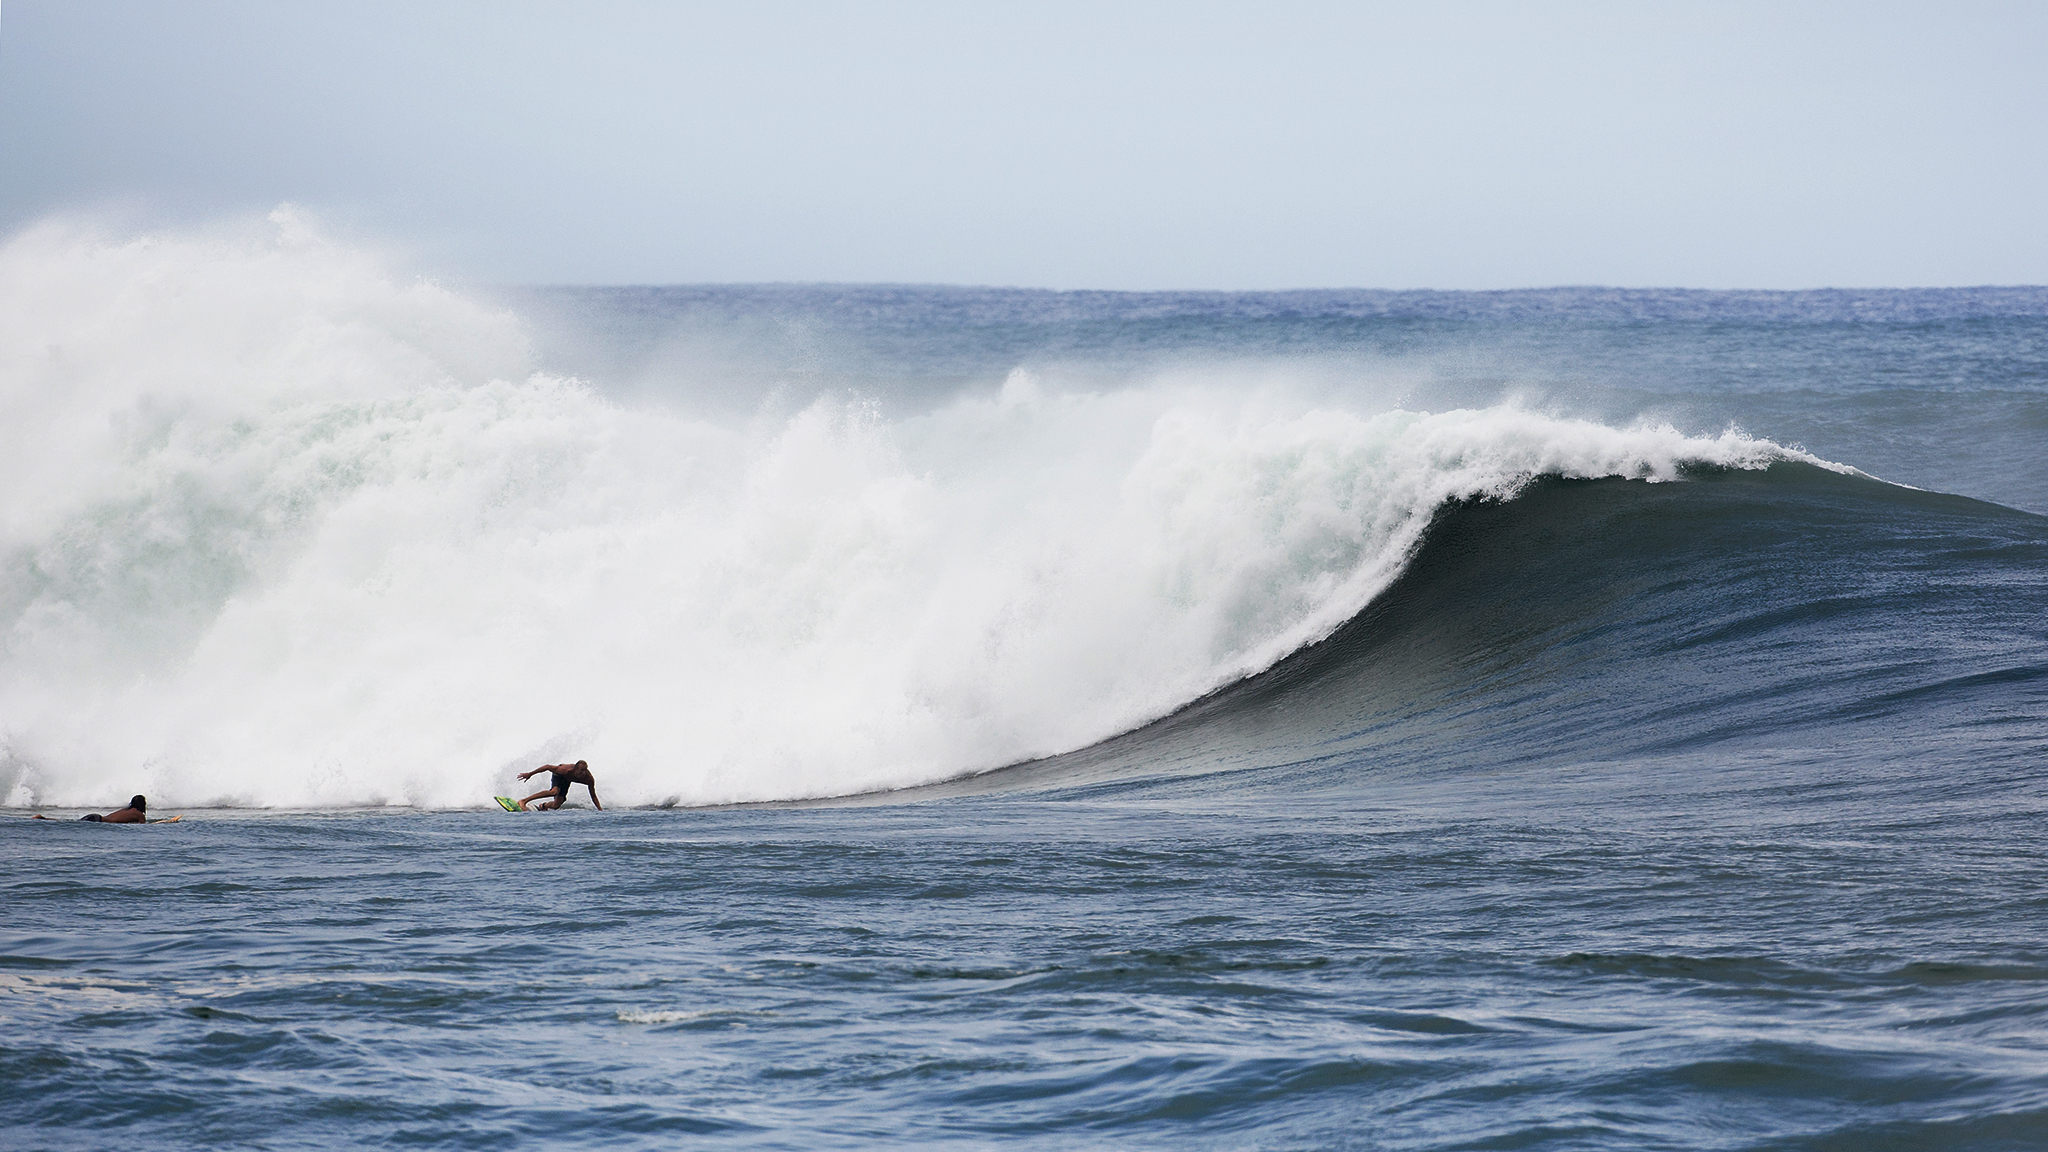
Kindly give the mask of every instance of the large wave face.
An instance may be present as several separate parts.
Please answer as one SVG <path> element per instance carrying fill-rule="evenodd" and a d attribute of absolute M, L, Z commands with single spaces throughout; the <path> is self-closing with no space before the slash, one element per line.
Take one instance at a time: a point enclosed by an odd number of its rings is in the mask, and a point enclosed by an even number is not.
<path fill-rule="evenodd" d="M 927 790 L 922 794 L 1096 784 L 1144 790 L 1276 790 L 1299 802 L 1314 793 L 1365 791 L 1379 797 L 1413 785 L 1440 799 L 1447 782 L 1469 806 L 1488 788 L 1519 806 L 1557 804 L 1577 788 L 1663 790 L 1667 810 L 1689 809 L 1762 782 L 1788 796 L 1852 789 L 1918 811 L 2002 790 L 2029 796 L 2037 781 L 2048 703 L 2048 518 L 1786 461 L 1763 470 L 1701 469 L 1685 485 L 1543 478 L 1509 502 L 1467 501 L 1441 510 L 1396 582 L 1330 636 L 1149 726 L 1070 754 Z M 1759 813 L 1743 807 L 1732 818 L 1753 824 Z"/>
<path fill-rule="evenodd" d="M 1665 426 L 1615 427 L 1502 406 L 1431 413 L 1309 405 L 1277 385 L 1246 390 L 1170 377 L 1105 392 L 1063 392 L 1017 371 L 997 394 L 966 393 L 907 417 L 843 394 L 735 421 L 690 415 L 687 380 L 678 406 L 621 407 L 574 380 L 536 373 L 518 319 L 430 283 L 407 280 L 282 211 L 258 229 L 115 242 L 56 224 L 25 233 L 0 252 L 0 474 L 9 497 L 0 513 L 0 716 L 10 803 L 90 803 L 141 790 L 162 804 L 466 806 L 508 786 L 510 771 L 561 758 L 588 758 L 612 803 L 699 803 L 820 796 L 911 785 L 1076 749 L 1143 724 L 1331 634 L 1398 576 L 1432 517 L 1449 502 L 1510 497 L 1539 476 L 1673 480 L 1692 464 L 1751 470 L 1801 455 L 1735 432 L 1694 439 Z"/>

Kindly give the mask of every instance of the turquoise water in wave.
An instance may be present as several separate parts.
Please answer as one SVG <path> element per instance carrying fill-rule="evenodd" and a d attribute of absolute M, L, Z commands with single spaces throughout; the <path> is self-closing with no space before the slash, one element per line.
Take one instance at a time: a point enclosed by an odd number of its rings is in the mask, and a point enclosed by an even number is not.
<path fill-rule="evenodd" d="M 2048 1146 L 2048 517 L 2048 292 L 1057 294 L 944 289 L 704 288 L 513 292 L 539 369 L 584 380 L 587 391 L 461 376 L 382 391 L 359 374 L 413 372 L 422 331 L 499 331 L 448 302 L 376 299 L 321 337 L 388 323 L 405 355 L 359 346 L 328 379 L 291 354 L 211 361 L 206 403 L 106 390 L 132 442 L 66 448 L 110 477 L 0 522 L 0 603 L 10 627 L 0 687 L 6 923 L 0 935 L 0 1123 L 8 1147 L 1033 1147 L 1489 1149 L 2030 1149 Z M 588 748 L 608 809 L 511 816 L 482 805 L 521 769 Z M 55 820 L 140 789 L 183 823 L 121 828 Z"/>

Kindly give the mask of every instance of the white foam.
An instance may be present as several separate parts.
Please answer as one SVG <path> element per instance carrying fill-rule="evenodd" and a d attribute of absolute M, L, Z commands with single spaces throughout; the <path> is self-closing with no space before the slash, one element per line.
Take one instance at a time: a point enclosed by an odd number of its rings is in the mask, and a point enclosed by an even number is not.
<path fill-rule="evenodd" d="M 0 708 L 11 802 L 82 804 L 139 791 L 165 805 L 469 805 L 511 787 L 510 771 L 563 757 L 590 760 L 607 803 L 708 802 L 824 795 L 916 783 L 1076 748 L 1140 724 L 1329 632 L 1385 585 L 1444 500 L 1510 494 L 1537 474 L 1673 479 L 1688 460 L 1751 468 L 1799 454 L 1736 432 L 1696 439 L 1664 426 L 1617 428 L 1505 406 L 1434 413 L 1307 408 L 1277 388 L 1235 389 L 1174 378 L 1108 393 L 1068 393 L 1019 373 L 1000 392 L 892 423 L 859 402 L 820 401 L 787 418 L 732 426 L 610 405 L 576 382 L 532 374 L 516 321 L 430 284 L 405 281 L 284 212 L 251 232 L 113 242 L 56 226 L 25 234 L 0 253 L 0 616 Z"/>

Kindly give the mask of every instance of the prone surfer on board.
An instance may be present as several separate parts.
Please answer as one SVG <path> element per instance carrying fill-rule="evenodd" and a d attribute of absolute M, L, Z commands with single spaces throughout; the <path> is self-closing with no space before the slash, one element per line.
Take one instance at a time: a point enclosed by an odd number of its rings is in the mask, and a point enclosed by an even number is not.
<path fill-rule="evenodd" d="M 524 781 L 541 772 L 552 773 L 550 788 L 517 801 L 520 811 L 526 811 L 528 802 L 545 797 L 554 798 L 540 805 L 541 810 L 559 809 L 567 799 L 570 785 L 580 783 L 588 788 L 594 808 L 603 810 L 595 788 L 594 778 L 585 761 L 579 760 L 573 764 L 547 765 L 518 775 L 517 779 Z"/>
<path fill-rule="evenodd" d="M 90 822 L 115 823 L 148 823 L 146 797 L 139 794 L 132 797 L 127 807 L 103 815 L 94 813 L 85 814 L 79 819 Z M 48 819 L 40 814 L 36 814 L 33 819 Z"/>

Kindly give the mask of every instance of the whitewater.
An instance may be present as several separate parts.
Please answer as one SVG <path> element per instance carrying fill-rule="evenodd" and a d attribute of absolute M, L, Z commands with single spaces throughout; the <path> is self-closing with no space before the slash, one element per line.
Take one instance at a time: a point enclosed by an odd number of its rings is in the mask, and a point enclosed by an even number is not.
<path fill-rule="evenodd" d="M 617 402 L 580 380 L 536 370 L 532 339 L 514 313 L 396 271 L 283 209 L 260 227 L 118 241 L 54 223 L 16 238 L 0 257 L 0 330 L 7 414 L 0 479 L 12 496 L 0 521 L 4 794 L 10 805 L 82 804 L 139 791 L 170 804 L 288 807 L 475 805 L 509 789 L 513 771 L 566 758 L 597 762 L 617 803 L 685 805 L 840 795 L 914 785 L 1070 751 L 1142 725 L 1327 635 L 1388 586 L 1438 508 L 1456 500 L 1509 498 L 1538 475 L 1674 480 L 1688 465 L 1751 468 L 1810 456 L 1735 431 L 1686 436 L 1665 423 L 1601 424 L 1505 402 L 1441 411 L 1332 406 L 1276 374 L 1251 386 L 1165 370 L 1112 389 L 1067 389 L 1026 369 L 903 416 L 852 390 L 770 395 L 739 419 L 693 415 L 688 379 L 660 406 Z"/>

